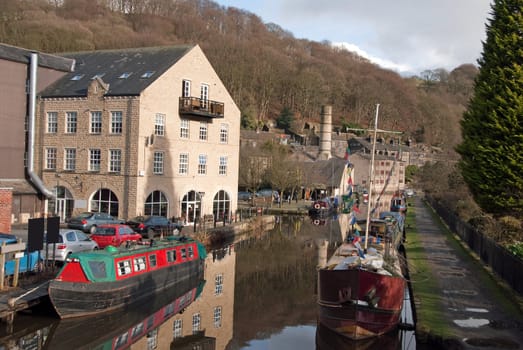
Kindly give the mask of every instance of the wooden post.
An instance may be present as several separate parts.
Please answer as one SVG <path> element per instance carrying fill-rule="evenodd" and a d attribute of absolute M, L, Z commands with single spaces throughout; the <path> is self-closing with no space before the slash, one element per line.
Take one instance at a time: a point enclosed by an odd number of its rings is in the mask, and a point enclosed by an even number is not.
<path fill-rule="evenodd" d="M 20 259 L 21 258 L 17 257 L 15 259 L 15 265 L 13 279 L 13 287 L 17 287 L 18 283 L 20 266 Z M 22 243 L 22 239 L 18 239 L 18 243 Z M 26 258 L 28 259 L 27 261 L 29 262 L 29 257 Z M 15 255 L 16 257 L 16 254 Z"/>

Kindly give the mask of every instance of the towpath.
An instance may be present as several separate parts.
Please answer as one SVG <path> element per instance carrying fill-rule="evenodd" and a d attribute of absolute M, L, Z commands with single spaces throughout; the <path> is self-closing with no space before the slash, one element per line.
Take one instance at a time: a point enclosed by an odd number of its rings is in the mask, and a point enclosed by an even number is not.
<path fill-rule="evenodd" d="M 415 222 L 418 240 L 424 251 L 428 268 L 426 278 L 431 278 L 437 287 L 433 292 L 433 297 L 439 299 L 440 310 L 429 310 L 437 314 L 441 313 L 436 318 L 444 320 L 454 336 L 449 339 L 431 339 L 443 348 L 450 349 L 523 349 L 523 315 L 512 294 L 495 282 L 489 273 L 479 261 L 460 246 L 432 215 L 432 210 L 425 205 L 421 198 L 417 197 L 410 201 L 415 211 Z M 430 304 L 415 294 L 419 286 L 413 281 L 413 291 L 418 317 L 423 314 L 423 308 Z M 410 260 L 409 253 L 409 241 L 407 241 L 407 259 Z M 428 299 L 427 294 L 419 293 Z"/>

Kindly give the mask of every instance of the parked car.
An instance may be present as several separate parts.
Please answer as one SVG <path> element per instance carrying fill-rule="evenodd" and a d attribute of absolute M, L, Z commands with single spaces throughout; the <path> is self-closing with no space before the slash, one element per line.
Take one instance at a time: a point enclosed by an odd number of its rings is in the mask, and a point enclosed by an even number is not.
<path fill-rule="evenodd" d="M 57 243 L 50 243 L 46 244 L 46 237 L 44 234 L 44 249 L 40 252 L 42 259 L 48 260 L 65 261 L 69 254 L 84 251 L 89 251 L 98 250 L 99 248 L 98 244 L 83 232 L 79 230 L 71 229 L 60 229 Z M 54 247 L 54 253 L 53 250 L 53 245 Z"/>
<path fill-rule="evenodd" d="M 278 201 L 279 199 L 279 195 L 278 191 L 270 189 L 262 189 L 256 192 L 256 197 L 263 198 L 271 198 L 271 196 L 273 200 Z"/>
<path fill-rule="evenodd" d="M 141 241 L 142 237 L 139 233 L 134 232 L 132 228 L 127 225 L 123 224 L 104 224 L 99 226 L 98 226 L 93 234 L 91 234 L 91 239 L 95 241 L 100 248 L 104 248 L 110 245 L 118 247 L 128 241 L 133 242 Z"/>
<path fill-rule="evenodd" d="M 405 189 L 405 195 L 408 197 L 413 197 L 414 195 L 415 194 L 413 189 Z"/>
<path fill-rule="evenodd" d="M 82 231 L 86 233 L 93 233 L 99 225 L 106 224 L 121 224 L 125 222 L 106 213 L 100 212 L 84 212 L 74 217 L 69 220 L 67 226 L 68 228 L 77 229 Z"/>
<path fill-rule="evenodd" d="M 162 234 L 170 235 L 171 234 L 176 234 L 182 231 L 183 225 L 180 223 L 174 223 L 165 217 L 161 216 L 138 216 L 126 222 L 126 225 L 130 226 L 135 232 L 139 233 L 143 237 L 152 238 L 155 236 Z"/>
<path fill-rule="evenodd" d="M 39 258 L 39 251 L 29 252 L 26 249 L 23 253 L 23 256 L 19 260 L 19 271 L 20 273 L 37 270 L 38 266 Z M 4 272 L 6 276 L 10 276 L 14 274 L 16 261 L 15 260 L 12 253 L 8 253 L 7 256 L 4 267 Z M 0 233 L 0 245 L 10 245 L 19 243 L 18 237 L 14 235 L 5 233 Z"/>
<path fill-rule="evenodd" d="M 252 193 L 247 191 L 239 191 L 238 194 L 238 200 L 248 201 L 252 200 Z"/>

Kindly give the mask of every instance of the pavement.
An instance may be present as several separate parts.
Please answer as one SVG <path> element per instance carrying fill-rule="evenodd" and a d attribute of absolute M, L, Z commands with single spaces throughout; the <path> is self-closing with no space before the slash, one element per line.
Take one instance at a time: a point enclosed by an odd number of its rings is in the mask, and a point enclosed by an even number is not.
<path fill-rule="evenodd" d="M 436 281 L 437 289 L 433 292 L 440 297 L 442 318 L 454 334 L 455 339 L 447 343 L 443 342 L 443 348 L 468 349 L 523 349 L 523 314 L 517 302 L 518 295 L 497 283 L 490 273 L 479 260 L 458 245 L 452 242 L 452 237 L 445 233 L 445 229 L 433 218 L 432 211 L 419 197 L 415 197 L 411 202 L 415 211 L 415 222 L 417 234 L 425 253 L 429 271 L 429 277 Z M 416 296 L 416 281 L 412 281 L 412 287 L 418 315 L 425 305 L 422 299 Z M 407 260 L 409 249 L 407 240 Z"/>

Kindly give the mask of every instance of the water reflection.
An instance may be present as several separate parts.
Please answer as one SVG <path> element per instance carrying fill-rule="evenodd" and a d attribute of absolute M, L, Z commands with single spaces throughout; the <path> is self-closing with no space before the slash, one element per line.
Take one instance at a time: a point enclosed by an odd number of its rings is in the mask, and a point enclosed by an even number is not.
<path fill-rule="evenodd" d="M 378 349 L 415 349 L 414 333 L 401 331 L 363 343 L 355 343 L 331 333 L 317 325 L 317 281 L 316 268 L 319 262 L 331 253 L 336 245 L 345 238 L 346 217 L 341 215 L 334 219 L 330 218 L 324 219 L 319 223 L 308 217 L 282 217 L 266 230 L 238 236 L 234 242 L 214 250 L 207 256 L 205 274 L 205 285 L 189 286 L 180 294 L 169 293 L 155 299 L 154 303 L 144 303 L 123 313 L 88 319 L 84 321 L 59 321 L 55 318 L 33 314 L 16 316 L 13 332 L 0 334 L 0 349 L 169 349 L 237 350 L 244 349 Z"/>

